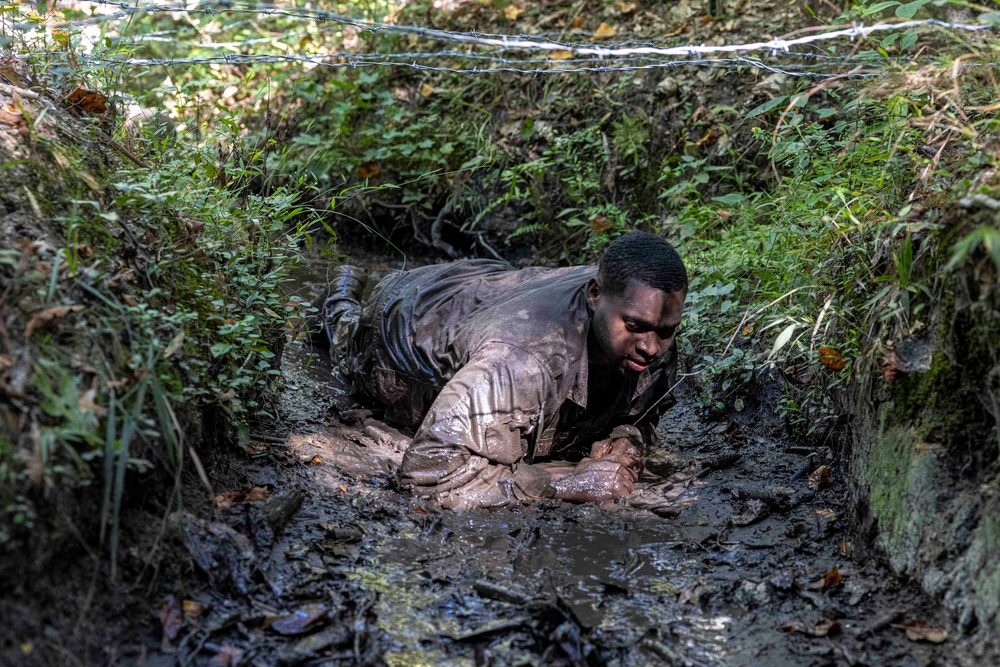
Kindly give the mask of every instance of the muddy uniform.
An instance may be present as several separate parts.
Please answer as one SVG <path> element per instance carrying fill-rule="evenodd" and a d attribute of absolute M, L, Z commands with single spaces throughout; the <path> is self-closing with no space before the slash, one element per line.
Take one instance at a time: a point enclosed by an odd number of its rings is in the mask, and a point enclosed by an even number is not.
<path fill-rule="evenodd" d="M 589 366 L 587 345 L 590 317 L 584 286 L 596 273 L 596 267 L 514 269 L 493 260 L 471 260 L 392 273 L 378 284 L 357 319 L 352 318 L 345 350 L 338 350 L 339 362 L 354 391 L 386 406 L 386 420 L 418 428 L 401 464 L 401 480 L 419 495 L 436 497 L 444 506 L 457 509 L 502 506 L 520 499 L 553 496 L 550 473 L 529 463 L 543 457 L 581 459 L 593 442 L 606 438 L 617 425 L 636 425 L 647 448 L 654 443 L 653 431 L 661 413 L 675 402 L 668 393 L 674 382 L 677 348 L 673 346 L 640 374 L 625 374 Z"/>

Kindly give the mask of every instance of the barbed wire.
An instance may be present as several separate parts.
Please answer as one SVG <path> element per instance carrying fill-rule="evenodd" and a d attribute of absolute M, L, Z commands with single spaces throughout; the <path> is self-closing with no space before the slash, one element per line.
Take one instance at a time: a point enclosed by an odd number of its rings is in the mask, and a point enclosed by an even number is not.
<path fill-rule="evenodd" d="M 503 73 L 536 75 L 581 72 L 630 72 L 687 66 L 703 66 L 733 69 L 740 67 L 755 68 L 792 77 L 811 78 L 864 78 L 882 75 L 878 72 L 859 71 L 838 73 L 798 71 L 772 66 L 757 60 L 741 57 L 714 59 L 670 60 L 631 65 L 596 65 L 572 67 L 549 67 L 527 68 L 511 66 L 491 67 L 452 67 L 428 65 L 419 63 L 357 58 L 355 53 L 348 57 L 341 54 L 342 62 L 330 62 L 330 56 L 308 56 L 288 54 L 224 54 L 216 56 L 186 58 L 142 59 L 132 58 L 122 59 L 97 56 L 77 55 L 78 59 L 106 66 L 154 67 L 184 65 L 203 65 L 214 64 L 235 66 L 252 64 L 305 63 L 332 68 L 359 68 L 375 66 L 403 67 L 421 71 L 442 72 L 457 74 L 480 74 Z M 580 62 L 600 62 L 593 59 L 581 59 Z M 516 64 L 523 61 L 509 61 Z M 556 63 L 563 61 L 545 61 Z"/>
<path fill-rule="evenodd" d="M 925 26 L 932 26 L 954 30 L 977 31 L 992 29 L 991 25 L 955 23 L 931 19 L 876 24 L 868 26 L 862 24 L 790 39 L 777 38 L 741 44 L 664 46 L 604 46 L 552 40 L 535 36 L 488 33 L 447 31 L 418 26 L 410 26 L 359 20 L 336 12 L 246 3 L 234 3 L 223 0 L 192 7 L 179 4 L 131 4 L 107 0 L 87 0 L 93 4 L 119 8 L 119 12 L 128 14 L 158 12 L 214 15 L 221 14 L 251 14 L 334 22 L 363 31 L 397 33 L 426 37 L 436 40 L 523 50 L 569 51 L 575 54 L 607 58 L 639 55 L 688 56 L 759 51 L 788 52 L 792 47 L 845 38 L 853 39 L 864 37 L 878 31 L 901 30 Z M 15 25 L 33 28 L 34 23 Z"/>
<path fill-rule="evenodd" d="M 101 16 L 69 21 L 50 27 L 88 25 L 99 20 L 131 20 L 137 13 L 244 14 L 325 21 L 372 33 L 386 32 L 422 36 L 434 41 L 464 44 L 470 51 L 445 50 L 359 53 L 343 51 L 311 55 L 283 53 L 233 53 L 168 57 L 120 57 L 75 53 L 76 61 L 120 68 L 195 65 L 243 65 L 300 63 L 332 68 L 403 67 L 424 71 L 470 74 L 506 73 L 536 75 L 587 72 L 629 72 L 687 66 L 737 69 L 749 67 L 798 78 L 864 78 L 883 75 L 887 64 L 918 61 L 902 54 L 895 61 L 873 51 L 838 55 L 819 48 L 824 41 L 861 38 L 878 31 L 901 31 L 925 26 L 976 32 L 992 27 L 980 24 L 949 23 L 932 19 L 851 26 L 791 39 L 778 38 L 741 44 L 663 46 L 663 40 L 651 39 L 612 43 L 608 46 L 552 40 L 539 35 L 534 36 L 452 31 L 358 20 L 335 12 L 261 4 L 230 2 L 226 0 L 195 5 L 146 3 L 133 5 L 110 0 L 88 0 L 90 4 L 119 10 Z M 224 42 L 202 41 L 188 46 L 192 49 L 210 50 L 229 49 L 250 50 L 258 44 L 282 45 L 283 40 L 313 36 L 310 30 Z M 182 42 L 167 36 L 175 31 L 159 31 L 116 40 L 119 48 L 137 47 L 148 42 Z M 206 30 L 193 26 L 183 26 L 206 35 L 226 32 L 229 25 Z M 780 66 L 764 62 L 763 57 L 782 57 Z M 426 64 L 420 61 L 451 60 L 452 64 Z M 878 63 L 881 71 L 866 70 L 861 67 Z M 753 52 L 765 54 L 762 58 L 745 55 Z M 50 57 L 60 57 L 60 52 L 49 52 Z M 488 64 L 468 66 L 469 61 Z"/>

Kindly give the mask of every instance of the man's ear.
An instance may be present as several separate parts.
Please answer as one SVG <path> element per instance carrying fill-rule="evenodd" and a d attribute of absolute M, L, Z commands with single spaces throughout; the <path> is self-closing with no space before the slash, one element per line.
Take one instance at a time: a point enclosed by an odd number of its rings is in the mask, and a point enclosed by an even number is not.
<path fill-rule="evenodd" d="M 586 293 L 588 306 L 592 309 L 596 308 L 598 298 L 601 294 L 601 285 L 598 277 L 595 276 L 588 281 L 586 285 Z"/>

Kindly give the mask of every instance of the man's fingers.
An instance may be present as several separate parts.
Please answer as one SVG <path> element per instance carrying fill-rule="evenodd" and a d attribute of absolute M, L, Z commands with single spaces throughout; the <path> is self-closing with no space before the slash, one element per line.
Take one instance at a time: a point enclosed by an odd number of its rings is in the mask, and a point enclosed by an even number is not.
<path fill-rule="evenodd" d="M 606 456 L 612 451 L 613 443 L 611 440 L 603 440 L 593 443 L 590 453 L 590 457 L 596 459 Z"/>

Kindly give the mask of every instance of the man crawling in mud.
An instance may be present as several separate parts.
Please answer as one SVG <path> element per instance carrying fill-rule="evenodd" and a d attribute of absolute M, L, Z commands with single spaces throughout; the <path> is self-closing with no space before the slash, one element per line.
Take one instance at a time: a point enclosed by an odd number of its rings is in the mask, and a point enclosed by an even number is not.
<path fill-rule="evenodd" d="M 392 273 L 378 283 L 362 307 L 363 271 L 343 266 L 322 309 L 332 355 L 356 397 L 385 406 L 385 420 L 416 430 L 400 466 L 400 481 L 420 496 L 436 498 L 445 508 L 497 507 L 545 497 L 577 502 L 600 501 L 629 495 L 642 469 L 644 455 L 655 443 L 654 430 L 662 412 L 675 403 L 670 393 L 676 378 L 676 336 L 687 288 L 686 270 L 674 247 L 655 235 L 637 232 L 624 235 L 611 244 L 597 267 L 515 269 L 494 260 L 469 260 Z"/>

